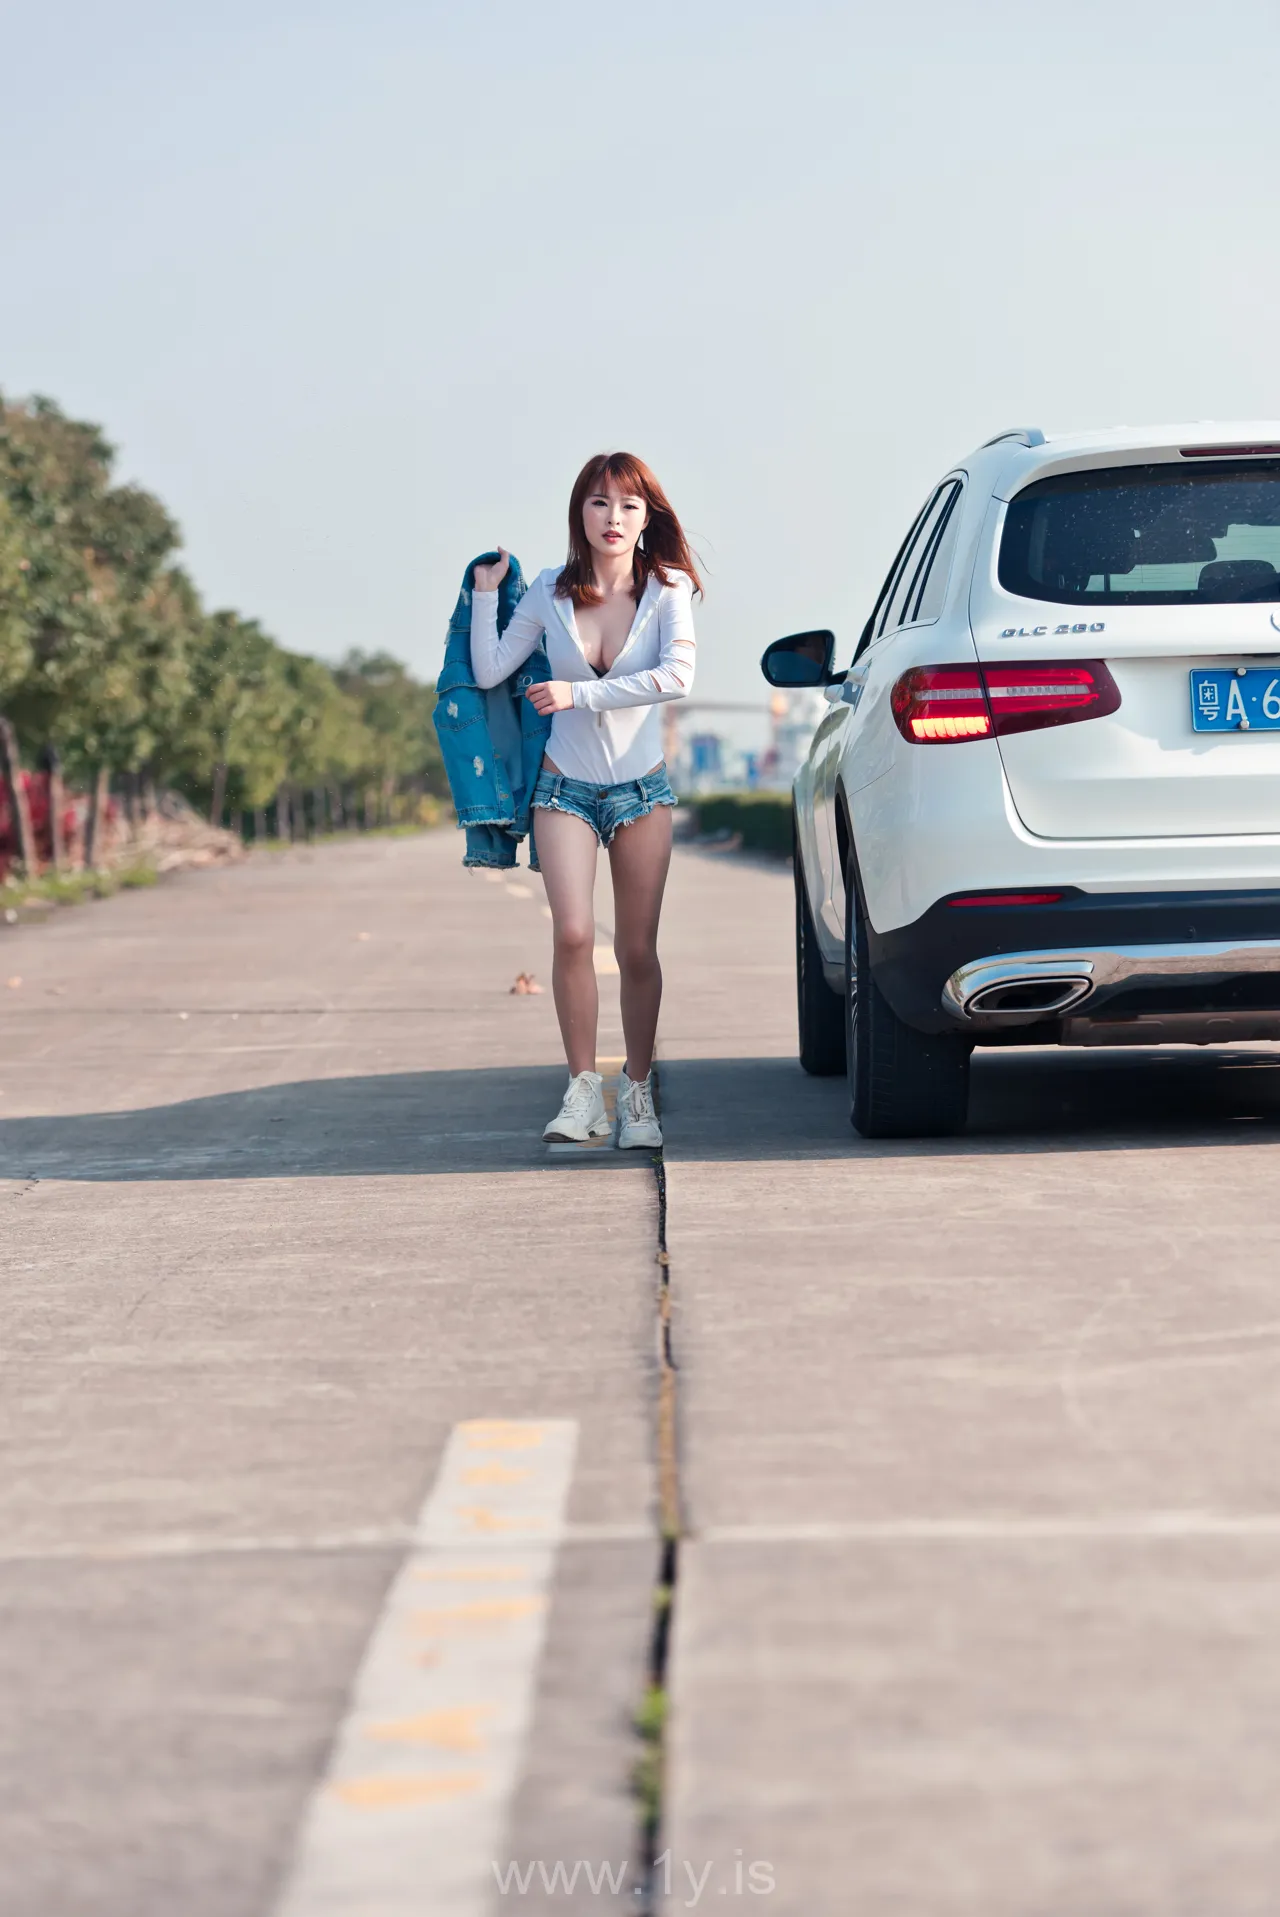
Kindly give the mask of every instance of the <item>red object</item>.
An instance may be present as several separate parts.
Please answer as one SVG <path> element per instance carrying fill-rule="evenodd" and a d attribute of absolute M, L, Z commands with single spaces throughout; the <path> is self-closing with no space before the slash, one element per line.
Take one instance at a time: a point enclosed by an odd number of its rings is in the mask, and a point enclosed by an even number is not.
<path fill-rule="evenodd" d="M 1120 708 L 1120 693 L 1106 665 L 1099 661 L 1055 661 L 986 665 L 982 669 L 997 736 L 1104 716 Z"/>
<path fill-rule="evenodd" d="M 52 863 L 53 849 L 50 825 L 49 775 L 23 771 L 20 775 L 26 796 L 38 860 L 44 866 Z M 7 791 L 0 785 L 0 883 L 5 880 L 11 867 L 20 857 L 17 822 L 11 817 Z M 82 803 L 68 795 L 64 804 L 62 819 L 63 840 L 73 864 L 82 823 Z"/>
<path fill-rule="evenodd" d="M 1186 447 L 1180 449 L 1181 456 L 1188 458 L 1214 458 L 1221 459 L 1243 456 L 1280 456 L 1280 444 L 1255 444 L 1253 445 Z"/>
<path fill-rule="evenodd" d="M 899 678 L 891 693 L 891 709 L 900 733 L 912 743 L 948 743 L 992 736 L 994 727 L 977 667 L 914 667 Z"/>
<path fill-rule="evenodd" d="M 892 690 L 891 707 L 900 732 L 912 743 L 952 743 L 1061 725 L 1108 715 L 1120 708 L 1120 692 L 1106 665 L 1099 661 L 1023 661 L 978 667 L 916 667 L 901 676 Z"/>
<path fill-rule="evenodd" d="M 1038 892 L 1002 892 L 968 895 L 947 900 L 949 906 L 958 908 L 981 907 L 1047 905 L 1060 902 L 1064 895 L 1059 891 Z"/>

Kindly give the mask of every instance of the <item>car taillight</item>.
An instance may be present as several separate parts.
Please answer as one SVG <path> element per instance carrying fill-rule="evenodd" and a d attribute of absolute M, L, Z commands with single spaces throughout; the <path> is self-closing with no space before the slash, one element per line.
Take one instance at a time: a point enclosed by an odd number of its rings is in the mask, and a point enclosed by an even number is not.
<path fill-rule="evenodd" d="M 1094 661 L 1073 661 L 984 665 L 983 674 L 997 735 L 1064 724 L 1113 713 L 1120 705 L 1120 693 L 1105 663 Z"/>
<path fill-rule="evenodd" d="M 954 742 L 990 736 L 994 728 L 977 667 L 914 667 L 897 680 L 891 693 L 891 708 L 900 733 L 912 743 Z"/>
<path fill-rule="evenodd" d="M 1106 665 L 1099 661 L 1035 661 L 973 667 L 918 666 L 903 674 L 892 689 L 891 708 L 900 732 L 912 743 L 958 742 L 1071 723 L 1113 713 L 1121 703 L 1119 690 Z"/>
<path fill-rule="evenodd" d="M 1005 891 L 952 897 L 945 902 L 951 908 L 999 908 L 1054 904 L 1061 902 L 1064 894 L 1060 891 Z"/>

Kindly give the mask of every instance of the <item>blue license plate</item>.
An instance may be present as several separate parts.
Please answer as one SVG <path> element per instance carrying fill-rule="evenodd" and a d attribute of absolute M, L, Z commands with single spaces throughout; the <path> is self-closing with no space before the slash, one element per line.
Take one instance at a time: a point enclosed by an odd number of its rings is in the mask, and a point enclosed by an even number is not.
<path fill-rule="evenodd" d="M 1190 672 L 1191 701 L 1193 729 L 1199 732 L 1247 731 L 1280 731 L 1280 669 L 1269 668 L 1259 669 L 1195 669 Z"/>

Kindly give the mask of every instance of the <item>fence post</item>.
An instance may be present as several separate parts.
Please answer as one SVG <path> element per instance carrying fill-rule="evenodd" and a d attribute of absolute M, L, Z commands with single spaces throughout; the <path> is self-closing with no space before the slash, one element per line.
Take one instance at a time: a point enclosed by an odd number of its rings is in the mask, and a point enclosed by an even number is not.
<path fill-rule="evenodd" d="M 38 875 L 34 836 L 27 795 L 21 772 L 17 741 L 12 723 L 0 714 L 0 783 L 4 786 L 16 835 L 18 856 L 25 877 L 33 879 Z"/>
<path fill-rule="evenodd" d="M 42 756 L 47 779 L 50 847 L 53 870 L 60 875 L 67 869 L 67 849 L 64 828 L 65 791 L 60 756 L 56 747 L 50 744 Z"/>

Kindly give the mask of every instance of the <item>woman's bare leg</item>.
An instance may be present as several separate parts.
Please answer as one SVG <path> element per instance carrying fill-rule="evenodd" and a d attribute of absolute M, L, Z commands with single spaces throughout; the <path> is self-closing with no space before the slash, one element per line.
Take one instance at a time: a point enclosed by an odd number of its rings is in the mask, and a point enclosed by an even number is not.
<path fill-rule="evenodd" d="M 555 1004 L 571 1077 L 595 1067 L 598 1008 L 598 992 L 593 957 L 595 941 L 594 891 L 598 846 L 594 831 L 582 820 L 572 814 L 539 807 L 533 818 L 538 859 L 553 920 L 554 952 L 552 977 Z"/>
<path fill-rule="evenodd" d="M 614 892 L 614 947 L 619 966 L 621 1013 L 627 1053 L 626 1074 L 634 1081 L 645 1080 L 651 1068 L 662 990 L 662 976 L 657 954 L 657 932 L 672 843 L 672 815 L 670 806 L 660 806 L 616 832 L 609 850 Z"/>

